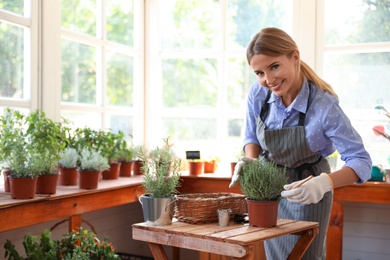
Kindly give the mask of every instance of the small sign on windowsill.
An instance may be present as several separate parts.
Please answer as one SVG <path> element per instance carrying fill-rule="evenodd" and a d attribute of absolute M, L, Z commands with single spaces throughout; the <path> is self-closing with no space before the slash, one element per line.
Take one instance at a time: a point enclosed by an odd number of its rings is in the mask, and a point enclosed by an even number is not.
<path fill-rule="evenodd" d="M 187 160 L 191 160 L 200 159 L 200 151 L 186 151 L 186 158 Z"/>

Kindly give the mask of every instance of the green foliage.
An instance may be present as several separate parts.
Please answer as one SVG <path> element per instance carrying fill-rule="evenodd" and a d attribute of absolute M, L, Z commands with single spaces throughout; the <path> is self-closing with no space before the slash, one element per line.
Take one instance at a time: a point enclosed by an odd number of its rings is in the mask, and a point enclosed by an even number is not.
<path fill-rule="evenodd" d="M 94 129 L 87 127 L 82 128 L 77 128 L 75 131 L 75 147 L 80 151 L 85 148 L 98 152 L 110 162 L 114 161 L 116 160 L 116 156 L 118 152 L 124 145 L 124 134 L 121 130 L 117 133 L 113 133 L 109 131 L 94 130 Z"/>
<path fill-rule="evenodd" d="M 56 123 L 46 117 L 45 113 L 39 110 L 34 111 L 28 115 L 24 115 L 18 111 L 7 108 L 5 115 L 0 118 L 1 125 L 0 134 L 0 160 L 4 162 L 10 167 L 12 175 L 20 177 L 35 176 L 42 174 L 55 173 L 57 163 L 60 158 L 60 153 L 64 148 L 66 144 L 64 140 L 66 136 L 65 132 L 60 123 Z"/>
<path fill-rule="evenodd" d="M 136 151 L 135 152 L 135 147 L 133 147 L 133 145 L 128 143 L 124 138 L 124 136 L 122 136 L 122 140 L 119 141 L 118 148 L 114 153 L 113 157 L 116 161 L 121 162 L 130 162 L 132 161 Z"/>
<path fill-rule="evenodd" d="M 163 147 L 157 147 L 154 151 L 154 159 L 148 157 L 143 149 L 141 147 L 138 154 L 139 158 L 142 162 L 143 165 L 142 168 L 145 172 L 144 177 L 144 183 L 145 193 L 156 198 L 161 198 L 168 197 L 177 192 L 176 188 L 179 187 L 181 164 L 180 158 L 174 157 L 171 150 L 172 144 L 169 143 L 169 138 L 165 138 Z"/>
<path fill-rule="evenodd" d="M 274 162 L 266 162 L 260 159 L 249 163 L 244 164 L 242 168 L 242 172 L 239 178 L 241 190 L 246 195 L 248 199 L 263 201 L 271 201 L 280 199 L 281 193 L 284 189 L 283 186 L 288 183 L 288 179 L 286 175 L 286 170 L 277 166 Z"/>
<path fill-rule="evenodd" d="M 67 147 L 60 155 L 61 159 L 59 160 L 59 164 L 64 168 L 75 168 L 78 166 L 78 162 L 79 156 L 78 152 L 75 148 L 69 147 Z"/>
<path fill-rule="evenodd" d="M 5 259 L 10 260 L 92 260 L 97 260 L 106 259 L 104 260 L 120 259 L 118 255 L 115 254 L 115 249 L 106 236 L 101 242 L 98 238 L 95 233 L 81 227 L 64 235 L 64 238 L 60 240 L 51 240 L 51 232 L 48 230 L 43 231 L 40 237 L 40 242 L 36 236 L 30 234 L 24 235 L 23 244 L 26 256 L 27 257 L 22 257 L 16 249 L 13 243 L 8 239 L 4 245 L 5 251 Z"/>
<path fill-rule="evenodd" d="M 72 232 L 65 234 L 65 236 L 58 244 L 58 252 L 61 259 L 68 260 L 80 259 L 85 260 L 99 260 L 103 259 L 107 260 L 116 259 L 120 259 L 118 255 L 115 254 L 115 249 L 111 243 L 109 242 L 107 237 L 100 241 L 96 235 L 96 234 L 86 229 L 81 227 Z"/>
<path fill-rule="evenodd" d="M 80 167 L 81 171 L 104 171 L 109 169 L 110 167 L 107 158 L 106 158 L 100 154 L 100 152 L 93 150 L 87 149 L 89 148 L 84 147 L 81 151 L 80 156 Z"/>
<path fill-rule="evenodd" d="M 26 135 L 30 148 L 37 153 L 38 158 L 34 158 L 39 161 L 35 163 L 41 163 L 41 170 L 40 174 L 54 173 L 57 166 L 58 161 L 61 157 L 60 158 L 60 154 L 64 149 L 66 145 L 65 138 L 66 140 L 66 132 L 62 127 L 61 123 L 55 122 L 48 118 L 44 112 L 40 110 L 35 110 L 26 117 L 26 125 L 27 123 Z"/>
<path fill-rule="evenodd" d="M 51 240 L 51 235 L 50 231 L 46 230 L 40 234 L 40 241 L 38 241 L 38 237 L 30 234 L 25 235 L 23 241 L 23 246 L 27 257 L 22 257 L 16 250 L 14 244 L 9 240 L 7 240 L 4 246 L 5 250 L 5 258 L 9 260 L 51 260 L 58 259 L 56 249 L 56 242 Z"/>

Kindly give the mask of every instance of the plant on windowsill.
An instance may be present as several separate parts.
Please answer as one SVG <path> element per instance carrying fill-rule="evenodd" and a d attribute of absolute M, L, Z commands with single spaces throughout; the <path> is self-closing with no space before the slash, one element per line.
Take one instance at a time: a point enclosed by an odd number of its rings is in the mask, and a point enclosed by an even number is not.
<path fill-rule="evenodd" d="M 134 149 L 132 145 L 130 144 L 122 137 L 122 139 L 119 143 L 119 147 L 116 152 L 114 156 L 119 163 L 121 164 L 120 167 L 120 171 L 119 175 L 123 177 L 127 177 L 131 176 L 132 164 L 133 166 Z"/>
<path fill-rule="evenodd" d="M 273 162 L 263 161 L 262 159 L 258 159 L 251 162 L 244 164 L 239 179 L 241 191 L 245 194 L 248 208 L 249 221 L 251 226 L 266 227 L 276 226 L 278 210 L 278 204 L 281 197 L 281 193 L 284 189 L 284 185 L 288 183 L 288 179 L 286 175 L 286 170 L 278 166 Z M 256 208 L 259 206 L 264 206 L 264 208 Z"/>
<path fill-rule="evenodd" d="M 36 193 L 43 194 L 56 194 L 57 180 L 59 176 L 58 171 L 58 162 L 61 153 L 64 149 L 66 144 L 65 140 L 66 138 L 66 132 L 60 123 L 55 122 L 46 116 L 44 112 L 38 109 L 26 116 L 26 123 L 27 127 L 26 132 L 26 137 L 31 148 L 37 153 L 41 160 L 42 164 L 37 182 Z"/>
<path fill-rule="evenodd" d="M 98 183 L 103 170 L 108 170 L 110 166 L 109 166 L 107 158 L 101 155 L 100 152 L 84 147 L 81 151 L 79 161 L 80 159 L 79 176 L 79 187 L 82 189 L 95 189 L 98 187 Z"/>
<path fill-rule="evenodd" d="M 65 148 L 65 149 L 60 155 L 61 159 L 59 160 L 60 184 L 63 185 L 77 185 L 78 175 L 78 162 L 79 156 L 78 151 L 74 148 L 69 146 Z"/>
<path fill-rule="evenodd" d="M 144 171 L 144 182 L 145 194 L 141 196 L 140 200 L 143 208 L 144 218 L 147 225 L 167 225 L 172 224 L 172 220 L 173 216 L 175 195 L 177 192 L 176 188 L 180 186 L 181 166 L 181 162 L 180 158 L 174 156 L 171 149 L 173 145 L 169 142 L 169 138 L 166 138 L 162 147 L 156 147 L 155 152 L 156 157 L 150 159 L 141 148 L 139 155 L 143 165 L 142 168 Z M 155 209 L 160 210 L 157 212 L 149 212 L 148 209 Z"/>
<path fill-rule="evenodd" d="M 26 135 L 25 128 L 26 130 L 26 116 L 16 110 L 13 111 L 9 108 L 7 108 L 5 114 L 0 119 L 1 126 L 0 133 L 0 160 L 8 166 L 10 170 L 8 178 L 10 189 L 10 194 L 13 199 L 29 199 L 35 196 L 37 178 L 45 165 L 44 157 L 40 155 L 35 146 L 31 146 Z"/>

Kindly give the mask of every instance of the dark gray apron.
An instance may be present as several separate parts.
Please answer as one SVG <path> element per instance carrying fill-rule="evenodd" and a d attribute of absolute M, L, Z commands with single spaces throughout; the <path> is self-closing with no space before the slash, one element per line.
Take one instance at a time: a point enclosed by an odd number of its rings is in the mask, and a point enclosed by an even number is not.
<path fill-rule="evenodd" d="M 269 106 L 268 102 L 271 92 L 269 91 L 267 98 L 257 119 L 257 137 L 262 149 L 261 157 L 265 160 L 273 161 L 281 167 L 286 167 L 290 182 L 292 182 L 303 179 L 310 175 L 317 176 L 323 172 L 330 173 L 330 168 L 326 159 L 319 154 L 311 151 L 306 143 L 304 123 L 306 114 L 300 113 L 298 126 L 272 130 L 268 130 L 264 122 L 268 112 Z M 296 203 L 290 203 L 283 197 L 279 203 L 278 218 L 319 222 L 319 233 L 305 254 L 303 258 L 308 260 L 325 259 L 326 253 L 326 237 L 333 197 L 333 192 L 327 192 L 322 200 L 316 204 L 307 205 Z M 300 237 L 293 234 L 281 237 L 265 241 L 267 259 L 272 260 L 282 260 L 286 259 Z M 310 86 L 310 91 L 307 109 L 308 109 L 318 90 L 316 87 Z"/>

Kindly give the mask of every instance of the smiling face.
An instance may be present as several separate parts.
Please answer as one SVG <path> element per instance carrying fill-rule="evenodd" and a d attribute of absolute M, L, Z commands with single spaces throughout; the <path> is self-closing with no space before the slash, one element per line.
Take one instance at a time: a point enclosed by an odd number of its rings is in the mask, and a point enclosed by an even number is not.
<path fill-rule="evenodd" d="M 299 53 L 297 50 L 292 53 L 291 57 L 284 55 L 275 57 L 262 54 L 255 55 L 251 58 L 249 63 L 258 78 L 259 83 L 263 86 L 269 89 L 276 95 L 282 98 L 283 103 L 286 107 L 291 104 L 298 94 L 302 84 L 302 78 L 299 72 Z"/>

